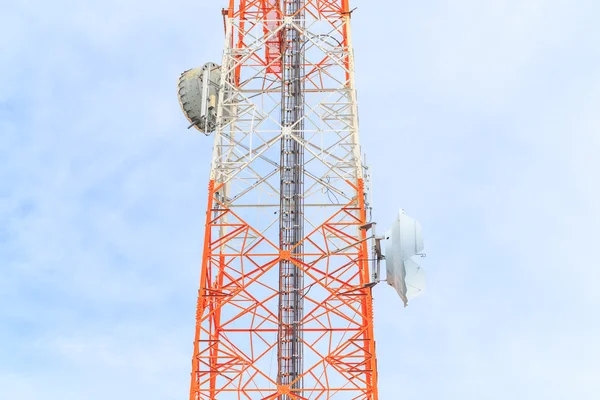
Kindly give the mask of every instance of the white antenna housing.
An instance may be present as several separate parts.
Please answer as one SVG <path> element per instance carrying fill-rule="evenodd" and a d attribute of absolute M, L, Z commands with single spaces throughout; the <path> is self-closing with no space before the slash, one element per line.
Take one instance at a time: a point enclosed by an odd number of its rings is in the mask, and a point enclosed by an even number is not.
<path fill-rule="evenodd" d="M 394 287 L 403 301 L 405 306 L 409 305 L 407 301 L 423 293 L 425 286 L 425 278 L 424 273 L 421 267 L 411 259 L 414 255 L 419 255 L 424 248 L 421 223 L 406 215 L 402 209 L 399 213 L 394 221 L 390 230 L 386 233 L 385 254 L 387 278 L 386 279 L 388 284 Z"/>

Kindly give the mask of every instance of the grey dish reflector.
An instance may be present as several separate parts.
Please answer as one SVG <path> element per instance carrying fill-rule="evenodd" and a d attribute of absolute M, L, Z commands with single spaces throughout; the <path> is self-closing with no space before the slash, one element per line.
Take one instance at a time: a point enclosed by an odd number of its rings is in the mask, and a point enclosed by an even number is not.
<path fill-rule="evenodd" d="M 208 134 L 214 131 L 216 126 L 217 108 L 218 96 L 221 77 L 221 69 L 216 63 L 207 63 L 204 66 L 186 71 L 180 77 L 178 83 L 178 92 L 179 102 L 184 113 L 190 124 L 189 128 L 193 127 L 202 132 Z"/>
<path fill-rule="evenodd" d="M 419 222 L 406 215 L 401 209 L 391 228 L 386 235 L 387 239 L 385 245 L 386 279 L 388 284 L 394 287 L 403 301 L 406 307 L 409 300 L 423 293 L 425 286 L 425 280 L 424 273 L 421 267 L 410 258 L 420 253 L 424 249 L 421 225 Z"/>

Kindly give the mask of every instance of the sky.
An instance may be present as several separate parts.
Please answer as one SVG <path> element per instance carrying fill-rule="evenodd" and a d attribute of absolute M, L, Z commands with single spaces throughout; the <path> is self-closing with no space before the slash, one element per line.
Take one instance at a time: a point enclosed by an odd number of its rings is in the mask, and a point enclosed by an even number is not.
<path fill-rule="evenodd" d="M 423 224 L 427 257 L 419 261 L 427 272 L 427 292 L 404 309 L 393 289 L 381 284 L 374 289 L 380 400 L 596 399 L 600 389 L 599 261 L 600 191 L 600 51 L 599 2 L 591 0 L 435 0 L 415 2 L 354 0 L 353 28 L 362 143 L 371 167 L 376 221 L 382 226 L 402 208 Z M 2 3 L 0 18 L 0 386 L 3 400 L 94 400 L 176 400 L 188 396 L 195 307 L 212 141 L 188 127 L 176 99 L 176 81 L 182 71 L 221 58 L 223 29 L 220 11 L 226 1 L 154 0 L 55 1 L 23 0 Z"/>

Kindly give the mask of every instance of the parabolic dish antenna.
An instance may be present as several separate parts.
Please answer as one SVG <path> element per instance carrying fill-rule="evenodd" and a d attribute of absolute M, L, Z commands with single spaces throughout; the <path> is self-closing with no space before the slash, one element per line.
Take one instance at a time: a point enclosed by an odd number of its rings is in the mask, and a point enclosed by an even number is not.
<path fill-rule="evenodd" d="M 423 270 L 417 263 L 412 260 L 412 256 L 419 255 L 424 248 L 423 241 L 421 224 L 414 219 L 406 215 L 401 209 L 390 229 L 386 234 L 385 249 L 385 256 L 387 277 L 386 278 L 388 284 L 394 287 L 403 301 L 406 307 L 409 300 L 423 293 L 425 288 L 425 278 Z"/>
<path fill-rule="evenodd" d="M 178 83 L 178 92 L 179 102 L 184 113 L 191 125 L 187 128 L 193 127 L 207 135 L 214 131 L 216 126 L 218 94 L 220 85 L 221 75 L 221 69 L 216 63 L 207 63 L 201 67 L 189 70 L 181 74 Z"/>

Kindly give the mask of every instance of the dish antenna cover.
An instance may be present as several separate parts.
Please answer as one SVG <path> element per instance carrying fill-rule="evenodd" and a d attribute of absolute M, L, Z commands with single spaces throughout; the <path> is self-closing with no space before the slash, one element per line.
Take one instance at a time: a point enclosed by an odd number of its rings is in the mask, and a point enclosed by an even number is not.
<path fill-rule="evenodd" d="M 424 249 L 421 224 L 414 219 L 406 215 L 402 209 L 394 221 L 390 230 L 386 233 L 385 254 L 387 278 L 387 283 L 395 288 L 407 307 L 409 300 L 423 293 L 425 286 L 425 277 L 422 268 L 410 258 L 419 254 Z"/>
<path fill-rule="evenodd" d="M 201 67 L 185 71 L 180 77 L 178 84 L 178 92 L 179 102 L 186 117 L 191 124 L 188 129 L 193 127 L 207 135 L 215 130 L 216 124 L 218 95 L 221 78 L 221 69 L 216 63 L 207 63 Z"/>

